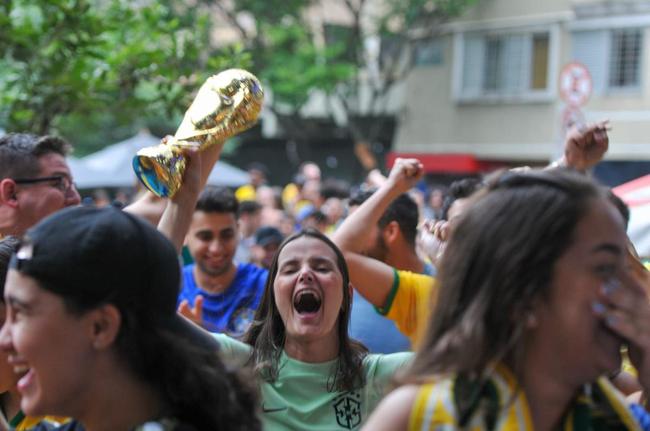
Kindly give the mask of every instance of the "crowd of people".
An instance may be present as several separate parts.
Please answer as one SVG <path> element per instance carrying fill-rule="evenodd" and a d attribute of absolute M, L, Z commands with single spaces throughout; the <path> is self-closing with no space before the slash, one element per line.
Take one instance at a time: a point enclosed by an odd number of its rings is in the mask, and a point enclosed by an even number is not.
<path fill-rule="evenodd" d="M 650 386 L 650 278 L 624 232 L 629 213 L 621 200 L 586 174 L 607 153 L 607 122 L 569 132 L 563 158 L 544 169 L 519 168 L 422 190 L 424 168 L 417 159 L 397 159 L 387 177 L 374 170 L 359 187 L 350 187 L 336 179 L 322 180 L 319 167 L 310 161 L 301 165 L 292 183 L 282 188 L 269 186 L 264 164 L 250 165 L 250 184 L 235 190 L 206 185 L 208 174 L 220 157 L 220 146 L 187 151 L 188 164 L 180 191 L 166 201 L 145 193 L 127 206 L 83 204 L 65 159 L 70 148 L 64 139 L 12 133 L 0 139 L 0 285 L 3 289 L 0 340 L 0 430 L 338 430 L 471 430 L 650 429 L 646 400 Z"/>

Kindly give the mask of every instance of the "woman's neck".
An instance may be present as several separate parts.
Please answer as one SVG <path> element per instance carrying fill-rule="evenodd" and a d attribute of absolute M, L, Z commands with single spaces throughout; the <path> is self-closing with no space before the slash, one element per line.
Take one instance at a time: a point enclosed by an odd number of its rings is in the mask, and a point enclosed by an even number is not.
<path fill-rule="evenodd" d="M 528 357 L 525 361 L 522 386 L 527 399 L 532 421 L 536 431 L 550 431 L 557 428 L 569 407 L 579 388 L 575 387 L 558 373 L 552 366 L 553 361 L 542 354 L 533 354 L 529 352 Z"/>
<path fill-rule="evenodd" d="M 92 383 L 96 389 L 94 395 L 88 399 L 87 408 L 75 417 L 84 425 L 86 431 L 128 431 L 139 425 L 148 421 L 158 419 L 162 411 L 162 403 L 159 397 L 150 386 L 136 380 L 132 376 L 125 373 L 119 372 L 115 373 L 106 373 L 104 377 Z"/>
<path fill-rule="evenodd" d="M 307 340 L 299 338 L 287 336 L 284 346 L 284 350 L 289 357 L 296 360 L 309 363 L 320 363 L 330 361 L 336 359 L 339 353 L 339 340 L 335 333 L 334 336 L 312 340 Z"/>

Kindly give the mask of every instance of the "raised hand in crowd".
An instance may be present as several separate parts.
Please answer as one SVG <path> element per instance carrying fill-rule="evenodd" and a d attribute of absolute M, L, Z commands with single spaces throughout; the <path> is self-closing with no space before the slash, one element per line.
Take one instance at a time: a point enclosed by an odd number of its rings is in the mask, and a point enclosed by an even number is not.
<path fill-rule="evenodd" d="M 198 294 L 193 305 L 190 305 L 187 300 L 182 300 L 178 308 L 177 312 L 184 317 L 190 320 L 196 324 L 200 326 L 204 326 L 203 313 L 203 304 L 204 298 Z"/>
<path fill-rule="evenodd" d="M 571 167 L 579 171 L 585 171 L 592 168 L 602 160 L 608 149 L 609 140 L 607 132 L 612 129 L 609 124 L 609 120 L 605 120 L 584 126 L 575 126 L 569 130 L 566 137 L 564 150 L 564 154 L 559 164 L 563 166 Z"/>
<path fill-rule="evenodd" d="M 447 241 L 449 234 L 449 222 L 446 220 L 431 220 L 427 219 L 422 224 L 419 230 L 419 244 L 422 251 L 434 266 L 438 264 L 446 247 Z"/>
<path fill-rule="evenodd" d="M 407 159 L 397 158 L 388 176 L 387 181 L 394 189 L 400 193 L 404 193 L 416 185 L 418 181 L 422 178 L 424 171 L 422 163 L 417 159 Z"/>
<path fill-rule="evenodd" d="M 423 168 L 421 162 L 416 159 L 405 159 L 397 158 L 391 171 L 386 180 L 372 196 L 352 214 L 343 223 L 337 230 L 333 239 L 342 250 L 357 253 L 363 252 L 364 242 L 372 227 L 377 222 L 392 200 L 412 187 L 420 180 L 423 174 Z"/>

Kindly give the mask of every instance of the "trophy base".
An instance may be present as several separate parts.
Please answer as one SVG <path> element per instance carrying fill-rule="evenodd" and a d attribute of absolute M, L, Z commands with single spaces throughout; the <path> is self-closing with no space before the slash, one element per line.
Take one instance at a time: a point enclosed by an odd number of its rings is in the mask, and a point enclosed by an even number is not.
<path fill-rule="evenodd" d="M 133 160 L 133 167 L 137 177 L 144 186 L 157 196 L 162 197 L 173 197 L 180 187 L 186 165 L 186 159 L 182 152 L 181 148 L 168 145 L 159 145 L 157 146 L 144 148 L 137 153 Z"/>

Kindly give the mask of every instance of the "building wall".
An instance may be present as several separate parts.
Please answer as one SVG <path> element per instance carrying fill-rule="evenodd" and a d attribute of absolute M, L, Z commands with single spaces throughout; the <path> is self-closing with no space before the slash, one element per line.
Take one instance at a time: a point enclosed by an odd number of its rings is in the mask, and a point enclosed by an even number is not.
<path fill-rule="evenodd" d="M 572 33 L 578 20 L 572 7 L 586 3 L 564 0 L 482 0 L 461 19 L 449 24 L 447 33 L 442 37 L 443 57 L 441 64 L 415 68 L 406 84 L 405 107 L 399 119 L 394 148 L 397 152 L 452 153 L 469 153 L 486 160 L 525 161 L 544 161 L 552 159 L 560 153 L 563 139 L 562 116 L 565 105 L 560 99 L 557 89 L 560 68 L 573 59 Z M 525 98 L 501 98 L 486 100 L 459 100 L 458 91 L 461 70 L 458 37 L 466 31 L 553 27 L 556 42 L 551 41 L 548 92 L 532 101 Z M 609 160 L 650 160 L 650 84 L 647 76 L 650 69 L 650 29 L 643 32 L 641 79 L 641 89 L 632 94 L 594 94 L 582 109 L 586 122 L 609 118 L 612 125 Z M 600 18 L 614 19 L 626 26 L 626 18 L 604 16 Z"/>
<path fill-rule="evenodd" d="M 517 18 L 526 17 L 526 19 L 533 17 L 541 18 L 545 15 L 553 15 L 570 12 L 571 7 L 570 0 L 479 0 L 477 5 L 468 10 L 460 19 L 456 20 L 457 23 L 466 23 L 474 21 L 488 22 L 513 18 Z"/>

